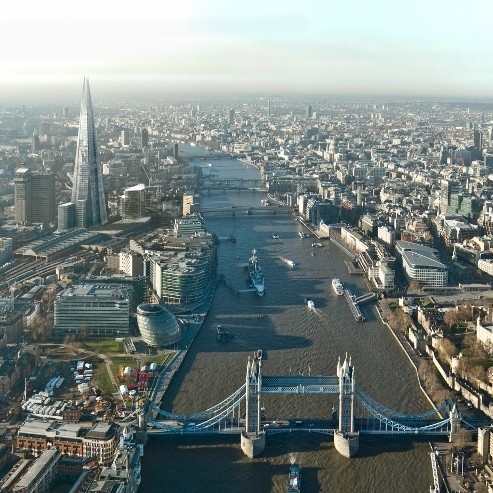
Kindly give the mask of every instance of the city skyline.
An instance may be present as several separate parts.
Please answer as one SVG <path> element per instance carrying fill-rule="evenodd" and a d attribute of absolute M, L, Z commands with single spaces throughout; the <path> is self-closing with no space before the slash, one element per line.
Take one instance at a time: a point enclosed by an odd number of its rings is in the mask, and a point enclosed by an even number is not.
<path fill-rule="evenodd" d="M 234 6 L 222 0 L 212 0 L 206 3 L 195 0 L 185 0 L 168 8 L 152 2 L 139 9 L 128 10 L 113 1 L 90 5 L 73 16 L 61 1 L 54 0 L 48 4 L 33 4 L 27 10 L 19 4 L 6 5 L 0 24 L 0 42 L 9 48 L 0 55 L 0 99 L 11 99 L 34 93 L 45 97 L 74 98 L 81 79 L 86 76 L 97 86 L 100 96 L 126 97 L 142 94 L 157 97 L 192 95 L 300 95 L 477 98 L 492 98 L 493 66 L 490 59 L 487 29 L 468 29 L 464 22 L 464 5 L 455 0 L 427 2 L 421 0 L 401 6 L 387 0 L 371 3 L 355 0 L 332 4 L 320 1 L 312 2 L 309 9 L 299 1 L 284 1 L 282 6 L 253 0 L 246 5 Z M 493 5 L 485 0 L 481 0 L 474 5 L 479 18 L 488 18 L 493 12 Z"/>

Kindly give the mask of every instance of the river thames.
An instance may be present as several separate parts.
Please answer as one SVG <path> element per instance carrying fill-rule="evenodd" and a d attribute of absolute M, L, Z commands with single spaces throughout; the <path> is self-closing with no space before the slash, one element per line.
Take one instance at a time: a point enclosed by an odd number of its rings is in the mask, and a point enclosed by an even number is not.
<path fill-rule="evenodd" d="M 335 375 L 338 356 L 351 355 L 354 368 L 356 385 L 384 405 L 402 412 L 413 413 L 430 408 L 419 388 L 415 371 L 389 331 L 381 324 L 373 307 L 363 306 L 364 324 L 354 320 L 344 299 L 335 295 L 331 287 L 331 279 L 336 276 L 357 295 L 367 292 L 362 276 L 350 276 L 344 263 L 347 257 L 325 239 L 322 248 L 311 248 L 313 238 L 300 239 L 301 224 L 290 215 L 239 215 L 210 213 L 205 215 L 207 229 L 221 238 L 235 235 L 237 242 L 222 241 L 218 248 L 219 271 L 236 291 L 247 288 L 244 269 L 252 249 L 256 248 L 265 277 L 266 295 L 260 299 L 253 293 L 237 293 L 223 283 L 218 284 L 210 311 L 185 360 L 163 400 L 163 409 L 184 414 L 203 410 L 221 401 L 244 383 L 248 356 L 258 349 L 263 349 L 263 374 L 310 373 L 314 375 Z M 427 440 L 362 436 L 359 455 L 349 461 L 335 451 L 331 436 L 295 432 L 268 436 L 266 449 L 260 457 L 250 460 L 241 453 L 239 437 L 174 437 L 151 439 L 145 449 L 140 492 L 286 492 L 289 463 L 294 460 L 303 466 L 302 492 L 427 492 L 433 481 Z M 297 395 L 267 395 L 262 399 L 269 419 L 327 418 L 336 402 L 337 396 Z M 259 192 L 212 192 L 201 196 L 202 207 L 260 206 L 267 194 Z M 205 172 L 221 177 L 259 178 L 259 171 L 235 159 L 195 161 Z M 216 323 L 235 335 L 226 345 L 216 342 Z M 305 297 L 315 302 L 314 312 L 307 309 Z M 294 268 L 287 266 L 286 258 L 296 264 Z M 272 239 L 272 233 L 279 234 L 279 239 Z"/>

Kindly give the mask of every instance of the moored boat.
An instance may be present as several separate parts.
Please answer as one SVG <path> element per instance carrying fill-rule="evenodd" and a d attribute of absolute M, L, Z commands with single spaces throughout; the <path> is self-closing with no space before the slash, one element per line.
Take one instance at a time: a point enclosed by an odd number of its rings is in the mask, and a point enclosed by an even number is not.
<path fill-rule="evenodd" d="M 233 335 L 235 334 L 229 333 L 229 331 L 223 331 L 221 325 L 217 324 L 217 335 L 216 340 L 223 343 L 228 341 L 235 336 Z"/>
<path fill-rule="evenodd" d="M 302 470 L 301 465 L 291 464 L 288 479 L 289 480 L 288 487 L 288 493 L 301 493 L 301 476 Z"/>
<path fill-rule="evenodd" d="M 252 250 L 252 255 L 249 260 L 248 267 L 248 271 L 250 280 L 255 291 L 258 296 L 263 296 L 265 293 L 265 286 L 263 273 L 258 261 L 257 253 L 255 249 Z"/>
<path fill-rule="evenodd" d="M 338 296 L 342 296 L 344 293 L 344 289 L 343 285 L 339 279 L 335 278 L 333 279 L 332 280 L 332 286 L 334 291 Z"/>
<path fill-rule="evenodd" d="M 273 233 L 272 235 L 272 239 L 278 239 L 280 238 L 278 234 Z"/>
<path fill-rule="evenodd" d="M 310 299 L 307 300 L 307 305 L 310 310 L 314 310 L 315 308 L 314 302 Z"/>

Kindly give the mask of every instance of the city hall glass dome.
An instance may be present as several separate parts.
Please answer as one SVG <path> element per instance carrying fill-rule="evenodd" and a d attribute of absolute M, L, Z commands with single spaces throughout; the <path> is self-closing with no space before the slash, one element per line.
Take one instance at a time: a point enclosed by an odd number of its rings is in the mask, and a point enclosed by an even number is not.
<path fill-rule="evenodd" d="M 164 307 L 158 304 L 142 303 L 137 308 L 137 320 L 139 329 L 144 342 L 150 346 L 157 347 L 164 347 L 169 346 L 181 340 L 182 335 L 180 327 L 174 315 Z"/>

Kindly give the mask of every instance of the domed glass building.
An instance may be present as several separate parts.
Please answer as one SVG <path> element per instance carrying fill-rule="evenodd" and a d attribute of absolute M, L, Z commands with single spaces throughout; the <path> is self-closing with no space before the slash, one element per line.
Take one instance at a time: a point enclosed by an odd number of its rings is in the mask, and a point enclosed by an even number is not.
<path fill-rule="evenodd" d="M 137 308 L 137 320 L 139 329 L 144 342 L 150 346 L 157 347 L 164 347 L 169 346 L 181 340 L 182 336 L 181 329 L 174 315 L 164 307 L 158 304 L 142 303 Z"/>

